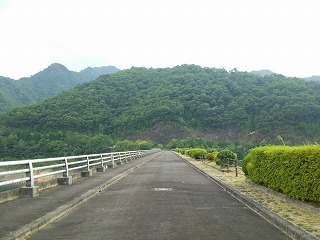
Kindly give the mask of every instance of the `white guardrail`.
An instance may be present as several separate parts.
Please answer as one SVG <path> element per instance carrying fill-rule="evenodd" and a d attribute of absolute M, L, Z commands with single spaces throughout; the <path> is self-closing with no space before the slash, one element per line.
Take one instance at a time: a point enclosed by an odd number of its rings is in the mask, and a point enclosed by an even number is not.
<path fill-rule="evenodd" d="M 72 184 L 72 174 L 81 171 L 81 175 L 90 177 L 94 168 L 98 171 L 105 171 L 106 168 L 113 168 L 117 165 L 121 165 L 124 163 L 150 154 L 156 152 L 156 150 L 139 150 L 137 151 L 117 152 L 97 154 L 74 156 L 51 158 L 27 160 L 5 161 L 0 162 L 0 187 L 10 185 L 18 184 L 26 187 L 32 188 L 36 187 L 35 183 L 39 179 L 51 176 L 51 178 L 64 179 L 71 179 L 71 183 L 61 183 L 69 185 Z"/>

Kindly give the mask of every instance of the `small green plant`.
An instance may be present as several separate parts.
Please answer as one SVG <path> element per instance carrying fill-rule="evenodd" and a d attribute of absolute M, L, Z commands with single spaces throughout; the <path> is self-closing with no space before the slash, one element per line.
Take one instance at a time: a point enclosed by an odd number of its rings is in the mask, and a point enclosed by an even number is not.
<path fill-rule="evenodd" d="M 205 156 L 207 153 L 206 149 L 198 148 L 193 148 L 195 149 L 190 149 L 189 152 L 189 156 L 196 159 L 200 159 L 201 156 Z"/>
<path fill-rule="evenodd" d="M 234 163 L 234 162 L 237 158 L 237 154 L 228 149 L 225 149 L 221 151 L 217 154 L 217 159 L 216 161 L 217 165 L 224 166 L 225 166 L 225 164 L 229 163 L 229 165 Z"/>
<path fill-rule="evenodd" d="M 218 152 L 210 152 L 205 155 L 205 159 L 209 161 L 216 161 L 217 159 Z"/>

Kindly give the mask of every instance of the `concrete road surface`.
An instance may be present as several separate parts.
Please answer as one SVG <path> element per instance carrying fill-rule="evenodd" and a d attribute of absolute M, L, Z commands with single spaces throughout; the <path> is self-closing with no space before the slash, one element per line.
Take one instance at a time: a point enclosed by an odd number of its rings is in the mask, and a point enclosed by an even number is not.
<path fill-rule="evenodd" d="M 164 151 L 151 161 L 131 173 L 113 185 L 103 191 L 97 196 L 93 197 L 66 216 L 49 225 L 34 235 L 29 239 L 83 239 L 87 240 L 102 239 L 115 239 L 119 240 L 134 239 L 148 240 L 153 239 L 232 239 L 259 240 L 268 239 L 272 240 L 283 239 L 292 239 L 229 194 L 214 182 L 190 166 L 183 160 L 172 152 Z"/>

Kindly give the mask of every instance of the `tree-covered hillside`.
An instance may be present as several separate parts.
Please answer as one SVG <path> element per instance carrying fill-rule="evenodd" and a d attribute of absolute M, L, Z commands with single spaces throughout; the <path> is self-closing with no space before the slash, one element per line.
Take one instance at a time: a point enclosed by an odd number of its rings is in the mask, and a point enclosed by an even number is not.
<path fill-rule="evenodd" d="M 9 78 L 1 77 L 0 75 L 0 113 L 7 109 L 17 106 L 21 105 L 22 102 L 29 102 L 29 103 L 33 102 L 29 95 L 21 88 L 17 87 L 16 82 L 16 81 Z"/>
<path fill-rule="evenodd" d="M 222 69 L 208 68 L 203 68 L 193 65 L 183 65 L 172 68 L 158 69 L 132 68 L 110 75 L 104 75 L 93 81 L 79 85 L 72 89 L 38 104 L 12 110 L 1 116 L 0 124 L 6 128 L 41 132 L 54 131 L 69 131 L 85 133 L 100 133 L 117 138 L 134 138 L 147 136 L 153 140 L 169 140 L 162 131 L 163 127 L 171 125 L 170 138 L 174 138 L 183 132 L 216 140 L 229 139 L 252 140 L 259 141 L 266 139 L 284 139 L 284 141 L 299 142 L 318 141 L 320 134 L 320 84 L 313 82 L 307 82 L 302 79 L 285 77 L 277 74 L 262 76 L 234 70 L 230 72 Z"/>
<path fill-rule="evenodd" d="M 264 69 L 264 70 L 251 71 L 250 73 L 262 76 L 263 77 L 267 75 L 270 75 L 275 74 L 275 73 L 268 69 Z"/>
<path fill-rule="evenodd" d="M 313 76 L 305 78 L 306 81 L 320 81 L 320 76 Z"/>
<path fill-rule="evenodd" d="M 96 68 L 88 68 L 78 72 L 69 71 L 65 66 L 55 63 L 42 71 L 28 78 L 22 78 L 19 80 L 13 80 L 9 78 L 0 77 L 0 112 L 2 112 L 13 107 L 39 102 L 45 99 L 56 95 L 64 91 L 72 88 L 79 84 L 96 79 L 99 76 L 103 74 L 112 73 L 119 71 L 118 69 L 112 66 Z"/>

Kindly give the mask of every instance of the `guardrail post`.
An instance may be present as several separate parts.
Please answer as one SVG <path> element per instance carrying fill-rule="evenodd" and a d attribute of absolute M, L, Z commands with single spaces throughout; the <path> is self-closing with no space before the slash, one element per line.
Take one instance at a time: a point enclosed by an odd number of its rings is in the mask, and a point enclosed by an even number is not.
<path fill-rule="evenodd" d="M 35 197 L 39 196 L 39 186 L 34 186 L 34 176 L 33 165 L 32 161 L 29 161 L 27 165 L 26 163 L 26 168 L 30 169 L 29 170 L 26 174 L 27 177 L 29 177 L 29 179 L 26 183 L 26 186 L 20 188 L 20 196 L 23 197 Z"/>
<path fill-rule="evenodd" d="M 30 180 L 27 181 L 26 184 L 27 187 L 33 187 L 34 185 L 34 178 L 33 165 L 31 161 L 29 161 L 29 162 L 26 166 L 28 169 L 29 167 L 29 172 L 26 173 L 27 177 L 31 178 L 30 179 Z"/>
<path fill-rule="evenodd" d="M 110 168 L 115 168 L 116 166 L 114 162 L 114 156 L 112 152 L 111 154 L 111 162 L 108 162 L 107 167 Z"/>
<path fill-rule="evenodd" d="M 91 177 L 92 175 L 92 170 L 90 170 L 90 160 L 88 155 L 87 157 L 87 170 L 81 172 L 81 177 Z"/>
<path fill-rule="evenodd" d="M 69 173 L 68 160 L 66 157 L 64 160 L 64 166 L 65 172 L 63 173 L 63 177 L 58 178 L 57 182 L 58 182 L 59 185 L 72 185 L 72 180 L 73 180 L 72 176 L 69 176 Z"/>
<path fill-rule="evenodd" d="M 229 172 L 229 158 L 227 158 L 227 172 Z"/>
<path fill-rule="evenodd" d="M 131 154 L 130 152 L 126 152 L 126 156 L 127 162 L 131 162 L 132 161 Z"/>
<path fill-rule="evenodd" d="M 238 177 L 238 159 L 236 159 L 235 162 L 235 167 L 236 177 Z"/>
<path fill-rule="evenodd" d="M 128 162 L 127 157 L 127 152 L 124 152 L 123 163 L 127 163 Z"/>
<path fill-rule="evenodd" d="M 124 152 L 124 156 L 123 161 L 124 163 L 128 163 L 127 154 L 127 152 Z"/>
<path fill-rule="evenodd" d="M 123 165 L 123 162 L 121 157 L 121 153 L 119 151 L 118 156 L 118 161 L 115 163 L 118 165 Z"/>
<path fill-rule="evenodd" d="M 97 170 L 96 168 L 97 172 L 105 172 L 106 168 L 104 165 L 103 156 L 102 154 L 100 155 L 101 159 L 101 166 L 99 167 L 97 167 Z"/>

